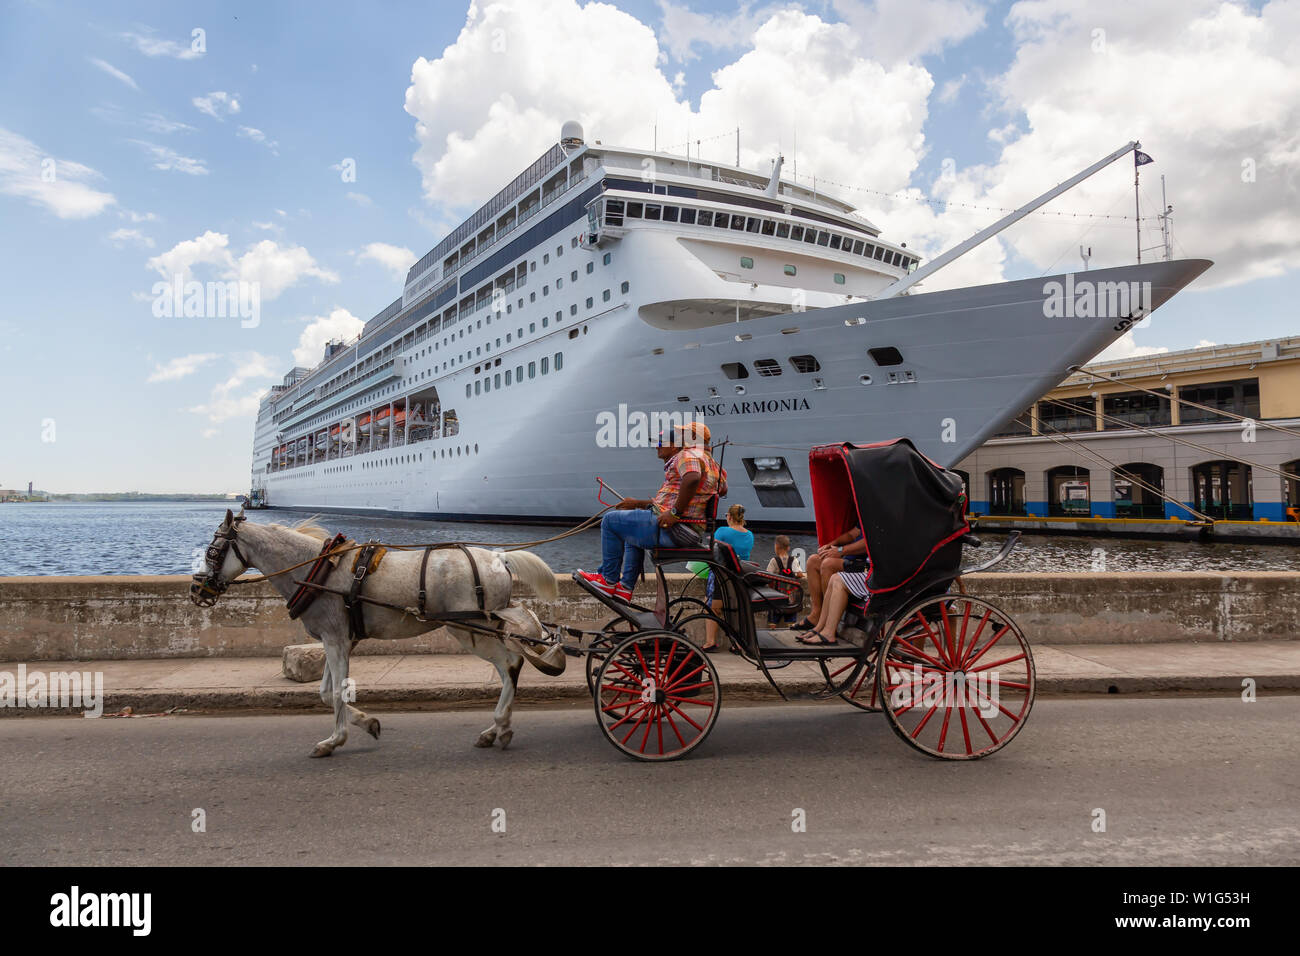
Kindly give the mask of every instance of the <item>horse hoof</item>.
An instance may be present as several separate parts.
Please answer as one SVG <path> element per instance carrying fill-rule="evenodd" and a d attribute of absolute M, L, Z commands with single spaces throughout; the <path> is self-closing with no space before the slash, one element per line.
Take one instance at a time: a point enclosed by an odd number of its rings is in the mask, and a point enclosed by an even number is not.
<path fill-rule="evenodd" d="M 501 733 L 498 738 L 498 742 L 503 750 L 508 748 L 513 736 L 513 730 L 506 730 Z"/>
<path fill-rule="evenodd" d="M 327 757 L 331 755 L 333 748 L 322 744 L 317 744 L 313 749 L 309 756 L 313 758 Z"/>
<path fill-rule="evenodd" d="M 375 718 L 368 718 L 364 724 L 364 729 L 375 739 L 379 739 L 381 732 L 381 728 L 380 721 Z"/>
<path fill-rule="evenodd" d="M 488 748 L 492 746 L 496 738 L 495 732 L 489 731 L 482 732 L 475 742 L 475 747 L 482 748 Z"/>

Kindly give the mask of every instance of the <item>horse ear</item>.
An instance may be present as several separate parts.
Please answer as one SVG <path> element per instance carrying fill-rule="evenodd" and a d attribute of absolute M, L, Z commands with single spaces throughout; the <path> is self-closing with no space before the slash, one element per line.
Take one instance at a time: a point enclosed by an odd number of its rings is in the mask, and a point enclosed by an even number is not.
<path fill-rule="evenodd" d="M 241 510 L 235 520 L 241 521 L 245 520 L 245 509 L 244 505 L 241 505 Z"/>
<path fill-rule="evenodd" d="M 225 516 L 224 526 L 230 527 L 233 523 L 233 514 L 231 510 L 227 509 Z"/>

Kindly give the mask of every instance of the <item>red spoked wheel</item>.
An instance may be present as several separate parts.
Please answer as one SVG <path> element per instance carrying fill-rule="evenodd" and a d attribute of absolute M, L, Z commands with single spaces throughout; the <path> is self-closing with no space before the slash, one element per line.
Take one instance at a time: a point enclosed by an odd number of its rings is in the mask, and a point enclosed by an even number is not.
<path fill-rule="evenodd" d="M 596 676 L 597 692 L 594 703 L 598 722 L 606 738 L 623 753 L 640 760 L 659 761 L 678 759 L 699 746 L 713 729 L 720 708 L 721 690 L 716 670 L 707 655 L 680 634 L 670 631 L 642 631 L 623 640 L 605 657 Z"/>
<path fill-rule="evenodd" d="M 623 639 L 634 631 L 632 623 L 625 618 L 616 617 L 605 624 L 602 629 L 602 636 L 593 640 L 585 656 L 585 670 L 586 682 L 589 693 L 594 696 L 596 683 L 596 674 L 607 653 Z"/>
<path fill-rule="evenodd" d="M 879 646 L 871 653 L 866 665 L 853 678 L 853 669 L 857 663 L 856 659 L 845 660 L 841 665 L 839 661 L 829 662 L 825 665 L 829 671 L 828 684 L 843 680 L 851 680 L 850 684 L 840 691 L 840 697 L 853 706 L 869 712 L 878 712 L 882 710 L 878 697 L 878 684 L 875 671 L 878 658 Z"/>
<path fill-rule="evenodd" d="M 1035 671 L 1031 650 L 1021 630 L 1005 613 L 987 601 L 963 595 L 944 595 L 916 601 L 899 615 L 880 649 L 876 692 L 894 732 L 911 746 L 935 758 L 968 760 L 982 758 L 1001 749 L 1022 730 L 1034 701 Z"/>

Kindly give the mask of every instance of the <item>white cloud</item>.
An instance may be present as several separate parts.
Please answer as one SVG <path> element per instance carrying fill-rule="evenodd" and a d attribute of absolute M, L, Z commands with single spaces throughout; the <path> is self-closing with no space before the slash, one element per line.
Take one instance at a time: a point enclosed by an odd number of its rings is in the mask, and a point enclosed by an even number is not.
<path fill-rule="evenodd" d="M 343 308 L 335 308 L 329 315 L 312 317 L 300 336 L 298 347 L 293 350 L 293 359 L 296 366 L 314 367 L 322 360 L 325 343 L 335 340 L 350 342 L 358 336 L 364 326 L 364 322 Z"/>
<path fill-rule="evenodd" d="M 251 224 L 256 228 L 266 231 L 278 230 L 279 228 L 275 223 L 269 222 L 265 222 L 253 221 Z"/>
<path fill-rule="evenodd" d="M 132 140 L 141 147 L 153 158 L 152 168 L 163 171 L 174 171 L 190 175 L 207 175 L 209 171 L 204 160 L 185 156 L 178 153 L 169 147 L 163 146 L 140 140 Z"/>
<path fill-rule="evenodd" d="M 191 132 L 195 130 L 193 126 L 170 118 L 158 113 L 146 113 L 138 116 L 114 106 L 98 106 L 91 108 L 91 113 L 106 121 L 119 125 L 133 126 L 142 128 L 151 133 L 163 135 L 175 132 Z"/>
<path fill-rule="evenodd" d="M 144 33 L 126 32 L 121 34 L 122 38 L 132 43 L 140 53 L 152 57 L 160 57 L 164 56 L 184 60 L 194 59 L 203 56 L 203 52 L 193 49 L 192 45 L 172 40 L 158 38 L 151 29 Z"/>
<path fill-rule="evenodd" d="M 358 260 L 370 259 L 377 262 L 392 273 L 396 278 L 404 278 L 411 266 L 415 262 L 417 257 L 410 249 L 379 242 L 372 242 L 365 246 L 357 255 Z"/>
<path fill-rule="evenodd" d="M 269 140 L 264 132 L 256 128 L 245 126 L 240 126 L 237 135 L 243 138 L 247 138 L 253 141 L 266 146 L 274 155 L 278 156 L 278 142 L 273 140 Z"/>
<path fill-rule="evenodd" d="M 831 0 L 831 5 L 843 20 L 862 38 L 864 54 L 884 64 L 915 60 L 924 55 L 936 53 L 973 35 L 985 25 L 985 7 L 976 0 L 928 0 L 924 3 L 906 0 Z"/>
<path fill-rule="evenodd" d="M 1138 9 L 1122 0 L 1057 0 L 1051 3 L 1017 3 L 1007 16 L 1018 47 L 1013 65 L 993 83 L 1004 113 L 1023 120 L 1024 134 L 1008 139 L 994 167 L 976 176 L 988 187 L 976 198 L 1000 206 L 1016 206 L 1134 137 L 1157 162 L 1143 168 L 1143 215 L 1159 211 L 1159 174 L 1167 175 L 1172 205 L 1187 210 L 1174 218 L 1175 255 L 1212 257 L 1217 265 L 1195 283 L 1198 289 L 1234 284 L 1300 267 L 1300 125 L 1300 71 L 1295 70 L 1300 5 L 1273 1 L 1256 10 L 1216 0 L 1150 0 Z M 1132 161 L 1125 158 L 1066 195 L 1048 208 L 1132 214 Z M 1020 256 L 1041 268 L 1049 265 L 1080 234 L 1051 217 L 1032 217 L 1004 236 Z M 1123 228 L 1096 228 L 1089 234 L 1094 266 L 1133 261 L 1132 221 Z M 1254 164 L 1255 182 L 1243 182 L 1243 164 Z M 1142 231 L 1156 239 L 1156 223 L 1148 221 Z"/>
<path fill-rule="evenodd" d="M 233 277 L 242 281 L 260 283 L 262 300 L 267 301 L 275 299 L 286 289 L 307 277 L 313 277 L 330 284 L 335 284 L 340 281 L 337 274 L 318 265 L 308 251 L 300 246 L 282 246 L 273 240 L 265 239 L 253 245 L 237 262 Z"/>
<path fill-rule="evenodd" d="M 179 380 L 194 373 L 204 366 L 220 357 L 218 353 L 196 353 L 174 358 L 163 364 L 155 363 L 154 370 L 148 377 L 146 381 L 150 383 Z"/>
<path fill-rule="evenodd" d="M 373 200 L 366 194 L 358 192 L 348 192 L 345 197 L 363 207 L 369 207 L 373 206 Z"/>
<path fill-rule="evenodd" d="M 771 14 L 771 6 L 755 12 L 753 3 L 741 2 L 736 9 L 720 14 L 703 14 L 666 0 L 659 0 L 661 23 L 659 34 L 668 55 L 676 61 L 684 62 L 698 58 L 693 48 L 700 46 L 715 50 L 733 49 L 748 44 L 758 26 Z"/>
<path fill-rule="evenodd" d="M 133 78 L 104 60 L 96 58 L 88 58 L 90 63 L 109 75 L 128 86 L 134 90 L 139 91 L 139 87 Z"/>
<path fill-rule="evenodd" d="M 228 235 L 208 231 L 195 239 L 182 241 L 170 250 L 148 260 L 145 266 L 156 271 L 165 279 L 178 275 L 189 282 L 197 265 L 215 266 L 221 279 L 230 279 L 259 284 L 261 301 L 274 300 L 288 288 L 310 276 L 331 284 L 339 282 L 337 274 L 318 265 L 308 251 L 300 246 L 283 246 L 273 240 L 265 239 L 253 244 L 238 259 L 230 252 Z"/>
<path fill-rule="evenodd" d="M 99 173 L 87 166 L 68 160 L 55 159 L 26 138 L 0 126 L 0 193 L 24 198 L 49 210 L 62 219 L 80 219 L 94 216 L 117 202 L 112 194 L 93 189 L 87 182 L 102 178 Z"/>
<path fill-rule="evenodd" d="M 153 248 L 155 243 L 152 238 L 135 229 L 119 228 L 108 235 L 108 239 L 120 248 L 129 243 L 137 244 L 147 248 Z"/>
<path fill-rule="evenodd" d="M 146 266 L 156 271 L 165 279 L 171 280 L 171 276 L 180 275 L 185 282 L 193 278 L 192 271 L 195 265 L 204 264 L 224 267 L 228 271 L 234 269 L 234 260 L 228 249 L 228 236 L 210 231 L 194 239 L 182 241 L 166 252 L 147 260 Z"/>
<path fill-rule="evenodd" d="M 231 115 L 240 113 L 240 105 L 236 95 L 221 91 L 213 91 L 202 97 L 194 97 L 191 102 L 199 111 L 217 119 L 222 119 L 222 114 Z"/>
<path fill-rule="evenodd" d="M 1133 341 L 1133 333 L 1129 332 L 1113 343 L 1093 359 L 1094 363 L 1168 353 L 1170 351 L 1167 347 L 1139 346 Z"/>
<path fill-rule="evenodd" d="M 233 418 L 250 417 L 257 412 L 260 395 L 266 389 L 262 386 L 241 394 L 236 394 L 247 382 L 279 377 L 273 358 L 253 352 L 231 356 L 236 366 L 229 378 L 214 387 L 206 403 L 189 407 L 190 412 L 206 416 L 211 423 L 218 424 Z"/>
<path fill-rule="evenodd" d="M 157 214 L 150 212 L 140 213 L 127 209 L 122 209 L 119 214 L 124 218 L 128 218 L 132 223 L 149 222 L 158 220 Z"/>
<path fill-rule="evenodd" d="M 948 104 L 955 100 L 967 81 L 966 73 L 948 80 L 940 87 L 936 97 L 940 103 Z"/>

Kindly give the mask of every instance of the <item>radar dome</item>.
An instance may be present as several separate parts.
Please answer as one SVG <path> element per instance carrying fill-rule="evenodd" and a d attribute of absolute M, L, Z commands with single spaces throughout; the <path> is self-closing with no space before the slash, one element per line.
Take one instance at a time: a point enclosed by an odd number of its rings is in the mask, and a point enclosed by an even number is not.
<path fill-rule="evenodd" d="M 576 121 L 569 120 L 563 123 L 561 131 L 561 143 L 566 146 L 581 146 L 584 142 L 584 132 L 582 126 Z"/>

